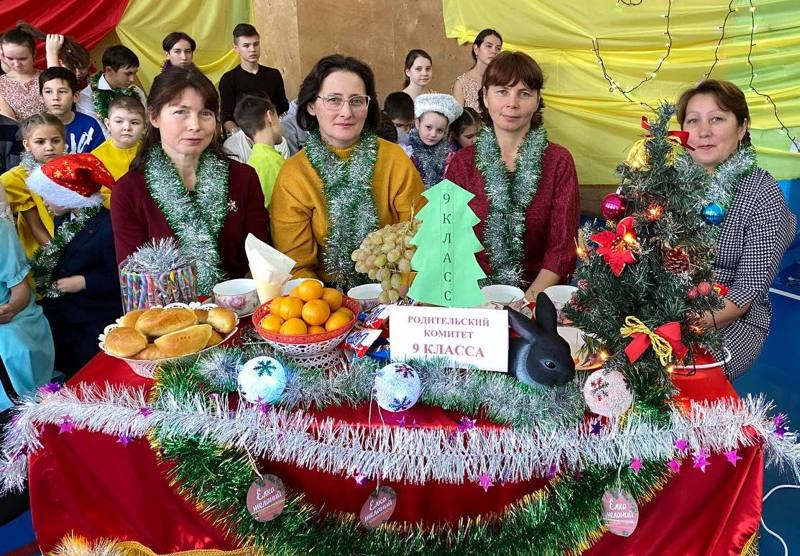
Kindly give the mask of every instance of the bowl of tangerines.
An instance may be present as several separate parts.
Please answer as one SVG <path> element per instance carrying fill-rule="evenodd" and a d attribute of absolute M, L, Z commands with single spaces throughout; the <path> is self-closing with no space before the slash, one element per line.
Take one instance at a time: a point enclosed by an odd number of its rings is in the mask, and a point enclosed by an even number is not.
<path fill-rule="evenodd" d="M 317 280 L 309 279 L 301 282 L 290 292 L 260 306 L 252 316 L 253 325 L 260 336 L 277 351 L 292 356 L 311 356 L 331 351 L 339 345 L 354 326 L 360 309 L 360 304 L 334 288 L 326 288 Z"/>

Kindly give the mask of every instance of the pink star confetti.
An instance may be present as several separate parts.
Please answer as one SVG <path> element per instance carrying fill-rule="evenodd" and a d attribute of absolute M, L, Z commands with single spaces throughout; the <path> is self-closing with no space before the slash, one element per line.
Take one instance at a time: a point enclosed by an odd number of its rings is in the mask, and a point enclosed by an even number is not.
<path fill-rule="evenodd" d="M 131 441 L 130 437 L 126 434 L 123 434 L 118 437 L 117 443 L 121 444 L 125 448 Z"/>
<path fill-rule="evenodd" d="M 402 415 L 397 421 L 397 425 L 400 427 L 404 427 L 406 426 L 406 422 L 405 415 Z"/>
<path fill-rule="evenodd" d="M 693 467 L 699 469 L 703 472 L 705 472 L 706 467 L 710 465 L 710 463 L 708 460 L 708 453 L 707 455 L 703 449 L 696 453 L 693 457 L 694 460 Z"/>
<path fill-rule="evenodd" d="M 260 413 L 266 415 L 270 413 L 272 409 L 272 408 L 271 404 L 267 403 L 260 403 L 259 402 L 258 407 Z"/>
<path fill-rule="evenodd" d="M 667 464 L 671 471 L 676 474 L 680 472 L 680 464 L 677 460 L 673 458 Z"/>
<path fill-rule="evenodd" d="M 358 486 L 362 486 L 366 483 L 368 479 L 367 475 L 363 474 L 357 471 L 353 477 L 355 481 Z"/>
<path fill-rule="evenodd" d="M 138 410 L 138 414 L 143 417 L 147 417 L 151 415 L 153 411 L 152 410 L 149 406 L 143 406 Z"/>
<path fill-rule="evenodd" d="M 642 463 L 639 457 L 634 457 L 630 465 L 630 468 L 637 474 L 639 473 L 642 467 Z"/>
<path fill-rule="evenodd" d="M 493 481 L 489 475 L 484 473 L 479 476 L 478 483 L 480 487 L 484 489 L 485 492 L 488 492 L 488 489 L 494 485 Z"/>
<path fill-rule="evenodd" d="M 728 462 L 735 467 L 738 461 L 744 459 L 738 455 L 738 450 L 734 449 L 725 452 L 725 456 Z"/>
<path fill-rule="evenodd" d="M 475 428 L 476 424 L 476 420 L 463 416 L 457 426 L 458 433 L 462 433 Z"/>
<path fill-rule="evenodd" d="M 684 452 L 686 451 L 688 447 L 688 443 L 686 440 L 682 439 L 677 439 L 679 440 L 676 440 L 674 445 L 676 449 L 680 452 Z"/>
<path fill-rule="evenodd" d="M 69 416 L 64 416 L 61 421 L 59 428 L 59 434 L 67 433 L 71 433 L 74 427 L 74 423 Z"/>

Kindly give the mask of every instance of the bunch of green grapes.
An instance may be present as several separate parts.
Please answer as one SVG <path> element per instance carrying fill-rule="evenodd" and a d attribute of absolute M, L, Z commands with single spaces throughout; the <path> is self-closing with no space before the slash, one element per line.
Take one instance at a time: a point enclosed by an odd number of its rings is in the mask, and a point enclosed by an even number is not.
<path fill-rule="evenodd" d="M 420 226 L 420 221 L 414 220 L 386 226 L 367 235 L 359 247 L 352 253 L 351 258 L 355 263 L 355 271 L 369 275 L 370 279 L 381 284 L 381 293 L 379 299 L 381 303 L 395 303 L 408 292 L 408 275 L 411 271 L 411 260 L 417 248 L 411 244 L 411 240 Z"/>

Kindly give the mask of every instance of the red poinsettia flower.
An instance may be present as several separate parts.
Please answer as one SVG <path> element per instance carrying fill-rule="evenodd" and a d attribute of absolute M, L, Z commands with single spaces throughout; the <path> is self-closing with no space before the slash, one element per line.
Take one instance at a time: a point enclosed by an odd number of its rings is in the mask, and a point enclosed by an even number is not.
<path fill-rule="evenodd" d="M 618 277 L 622 272 L 627 264 L 631 264 L 636 262 L 635 255 L 635 250 L 639 248 L 636 234 L 633 228 L 634 220 L 632 217 L 626 217 L 619 221 L 615 232 L 609 231 L 605 231 L 594 234 L 589 239 L 598 244 L 597 254 L 600 254 L 609 265 L 614 275 Z"/>

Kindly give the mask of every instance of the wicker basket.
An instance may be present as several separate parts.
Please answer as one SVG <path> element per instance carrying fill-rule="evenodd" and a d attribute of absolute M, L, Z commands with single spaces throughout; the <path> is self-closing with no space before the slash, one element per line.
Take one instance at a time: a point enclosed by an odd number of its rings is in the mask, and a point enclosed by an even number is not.
<path fill-rule="evenodd" d="M 268 302 L 259 307 L 252 316 L 253 326 L 258 333 L 274 350 L 295 360 L 304 367 L 311 364 L 313 359 L 321 359 L 321 355 L 333 352 L 355 325 L 356 318 L 352 319 L 348 324 L 335 330 L 318 334 L 294 335 L 284 335 L 266 330 L 260 324 L 262 319 L 270 313 Z M 342 306 L 348 309 L 357 316 L 360 311 L 360 303 L 344 295 Z"/>
<path fill-rule="evenodd" d="M 156 369 L 160 364 L 167 363 L 175 363 L 194 360 L 201 354 L 209 350 L 226 345 L 230 344 L 237 333 L 239 321 L 238 316 L 236 319 L 236 326 L 220 343 L 216 345 L 191 354 L 177 357 L 154 360 L 139 360 L 120 357 L 109 353 L 105 348 L 104 340 L 107 333 L 113 329 L 119 327 L 120 317 L 116 323 L 106 326 L 103 333 L 99 337 L 99 346 L 102 351 L 108 355 L 126 362 L 133 372 L 140 376 L 147 378 L 153 378 Z M 202 304 L 197 302 L 193 302 L 189 304 L 177 303 L 168 304 L 163 308 L 168 308 L 179 307 L 193 309 L 197 308 L 206 309 L 217 307 L 216 304 L 208 303 Z"/>

